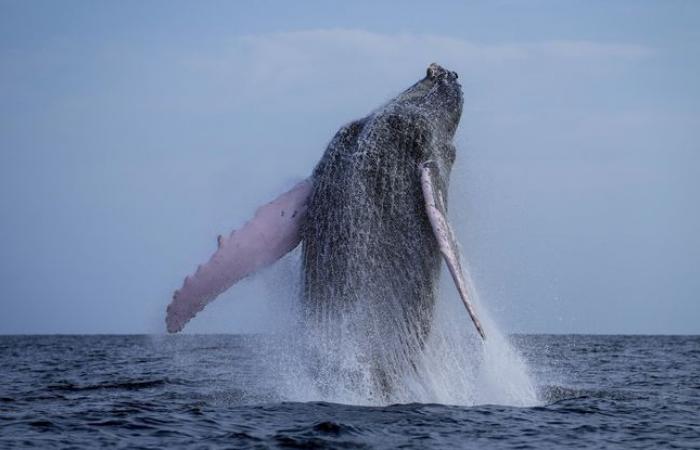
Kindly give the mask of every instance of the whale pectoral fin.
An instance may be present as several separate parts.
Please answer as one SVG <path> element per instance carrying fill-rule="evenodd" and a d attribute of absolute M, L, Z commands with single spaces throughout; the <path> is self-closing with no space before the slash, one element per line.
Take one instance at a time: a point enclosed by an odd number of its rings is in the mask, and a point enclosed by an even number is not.
<path fill-rule="evenodd" d="M 240 229 L 231 233 L 228 237 L 219 236 L 217 240 L 217 250 L 206 264 L 199 266 L 194 274 L 186 278 L 182 287 L 174 293 L 172 301 L 167 308 L 166 323 L 168 332 L 172 333 L 181 331 L 185 324 L 221 293 L 243 278 L 273 263 L 296 247 L 300 241 L 300 227 L 307 209 L 307 202 L 311 189 L 311 181 L 306 179 L 273 201 L 259 208 L 252 219 Z"/>
<path fill-rule="evenodd" d="M 421 183 L 426 210 L 434 234 L 436 238 L 441 252 L 445 260 L 461 298 L 479 334 L 485 340 L 485 334 L 470 300 L 462 268 L 459 250 L 455 236 L 448 220 L 444 196 L 440 187 L 437 167 L 429 161 L 421 166 Z"/>

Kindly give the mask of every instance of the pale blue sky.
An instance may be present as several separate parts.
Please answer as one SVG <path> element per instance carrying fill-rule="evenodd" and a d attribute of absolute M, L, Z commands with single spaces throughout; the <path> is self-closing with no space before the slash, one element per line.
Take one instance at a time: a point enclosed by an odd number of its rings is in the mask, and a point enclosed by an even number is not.
<path fill-rule="evenodd" d="M 501 1 L 497 2 L 345 2 L 78 2 L 0 1 L 0 333 L 162 333 L 164 309 L 180 280 L 213 252 L 216 235 L 241 225 L 256 208 L 311 171 L 332 135 L 343 123 L 362 116 L 422 76 L 427 65 L 434 61 L 459 72 L 465 94 L 465 109 L 457 139 L 458 160 L 453 177 L 451 212 L 484 304 L 507 332 L 700 333 L 700 214 L 698 210 L 700 142 L 700 2 Z M 270 312 L 265 275 L 234 288 L 194 320 L 189 331 L 245 332 L 265 330 Z"/>

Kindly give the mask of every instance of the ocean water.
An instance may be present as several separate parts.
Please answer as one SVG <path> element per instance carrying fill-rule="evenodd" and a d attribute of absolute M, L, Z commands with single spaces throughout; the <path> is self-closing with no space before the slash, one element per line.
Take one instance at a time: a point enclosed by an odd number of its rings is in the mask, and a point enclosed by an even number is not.
<path fill-rule="evenodd" d="M 477 362 L 490 369 L 463 375 L 474 382 L 469 389 L 495 391 L 490 396 L 454 396 L 461 404 L 442 402 L 387 404 L 354 404 L 318 400 L 305 379 L 290 380 L 292 372 L 280 371 L 277 337 L 219 335 L 177 336 L 0 336 L 0 448 L 479 448 L 700 448 L 700 336 L 636 336 L 516 335 L 508 338 L 513 354 L 494 353 L 491 358 L 516 358 L 523 364 L 536 392 L 517 393 L 527 386 L 512 382 L 509 363 L 491 364 L 486 356 Z M 498 385 L 506 389 L 498 396 Z"/>

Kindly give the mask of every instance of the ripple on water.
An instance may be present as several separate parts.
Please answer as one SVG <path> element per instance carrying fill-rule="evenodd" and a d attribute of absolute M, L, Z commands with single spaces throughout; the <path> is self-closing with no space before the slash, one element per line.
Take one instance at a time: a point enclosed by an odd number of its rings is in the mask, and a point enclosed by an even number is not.
<path fill-rule="evenodd" d="M 255 339 L 246 338 L 245 342 L 234 336 L 190 336 L 165 342 L 145 337 L 0 337 L 0 376 L 0 448 L 95 448 L 121 446 L 132 448 L 251 448 L 299 447 L 314 448 L 652 448 L 696 448 L 700 431 L 696 415 L 700 407 L 700 385 L 696 381 L 700 368 L 700 354 L 688 350 L 700 347 L 700 337 L 687 337 L 547 336 L 519 336 L 513 341 L 533 372 L 541 405 L 519 407 L 494 404 L 464 406 L 435 403 L 409 403 L 384 406 L 360 406 L 323 402 L 289 402 L 276 390 L 278 374 L 261 371 Z M 61 366 L 44 366 L 58 351 L 69 346 L 73 349 Z M 131 354 L 141 362 L 132 366 L 122 364 Z M 605 352 L 632 355 L 629 359 L 610 356 Z M 206 358 L 200 358 L 201 348 L 208 348 Z M 100 371 L 92 372 L 87 368 L 98 366 Z"/>

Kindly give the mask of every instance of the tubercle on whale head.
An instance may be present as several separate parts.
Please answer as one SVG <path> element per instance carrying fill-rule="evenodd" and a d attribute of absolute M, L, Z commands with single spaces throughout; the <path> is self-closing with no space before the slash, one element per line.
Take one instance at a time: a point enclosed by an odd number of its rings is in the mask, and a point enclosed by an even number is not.
<path fill-rule="evenodd" d="M 457 80 L 458 74 L 455 72 L 447 70 L 441 66 L 436 63 L 431 63 L 428 67 L 426 71 L 426 77 L 433 80 L 442 77 L 452 77 Z"/>

